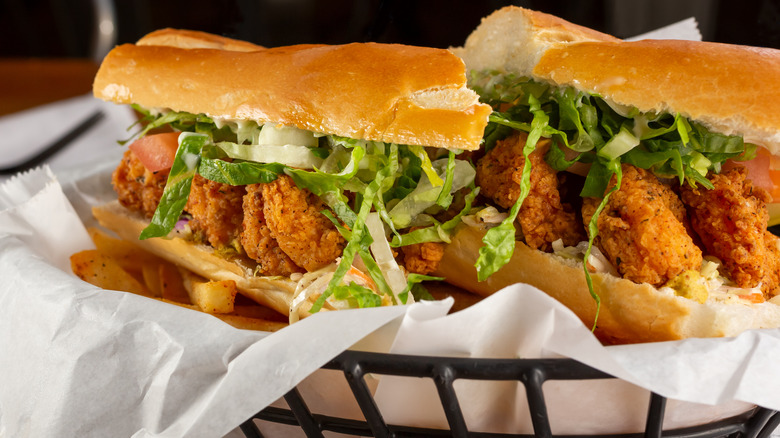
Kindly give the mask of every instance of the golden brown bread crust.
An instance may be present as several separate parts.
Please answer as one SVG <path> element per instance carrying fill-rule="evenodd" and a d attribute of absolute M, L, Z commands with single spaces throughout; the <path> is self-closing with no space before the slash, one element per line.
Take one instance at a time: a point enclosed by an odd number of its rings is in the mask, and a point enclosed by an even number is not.
<path fill-rule="evenodd" d="M 607 343 L 630 343 L 674 340 L 692 337 L 709 337 L 732 336 L 746 329 L 780 327 L 780 305 L 769 303 L 756 304 L 736 303 L 725 304 L 709 302 L 701 304 L 689 299 L 662 293 L 648 284 L 638 284 L 607 274 L 592 274 L 594 289 L 601 299 L 596 335 Z M 446 249 L 439 268 L 435 275 L 443 276 L 451 283 L 468 290 L 486 296 L 514 283 L 526 283 L 536 287 L 555 298 L 576 313 L 587 327 L 592 327 L 596 314 L 596 303 L 589 293 L 582 265 L 579 261 L 566 261 L 556 256 L 529 248 L 518 241 L 511 261 L 484 282 L 477 282 L 475 264 L 485 231 L 461 224 Z"/>
<path fill-rule="evenodd" d="M 114 49 L 106 56 L 92 86 L 96 97 L 124 104 L 135 103 L 145 107 L 200 113 L 230 120 L 250 120 L 294 126 L 316 132 L 370 140 L 472 150 L 478 148 L 491 110 L 488 105 L 479 104 L 477 95 L 467 88 L 463 62 L 446 50 L 397 45 L 388 45 L 367 43 L 337 46 L 309 45 L 282 47 L 250 52 L 125 44 Z"/>
<path fill-rule="evenodd" d="M 660 112 L 679 113 L 703 124 L 713 131 L 729 135 L 742 135 L 746 141 L 758 143 L 768 148 L 773 155 L 780 152 L 780 50 L 701 42 L 670 40 L 645 40 L 634 42 L 585 42 L 553 47 L 546 51 L 533 71 L 535 77 L 562 85 L 573 85 L 579 89 L 600 94 L 619 104 L 633 106 L 644 112 Z"/>
<path fill-rule="evenodd" d="M 595 93 L 619 104 L 637 107 L 640 111 L 680 113 L 716 132 L 729 135 L 742 135 L 746 141 L 764 146 L 774 155 L 780 154 L 780 72 L 780 50 L 704 42 L 669 40 L 650 40 L 627 42 L 565 21 L 559 18 L 517 7 L 505 7 L 484 18 L 478 28 L 468 37 L 464 47 L 451 49 L 466 62 L 467 70 L 493 70 L 511 73 Z"/>
<path fill-rule="evenodd" d="M 264 47 L 248 42 L 229 38 L 204 32 L 188 30 L 166 28 L 154 31 L 141 38 L 136 44 L 140 45 L 169 46 L 187 49 L 206 48 L 234 51 L 253 51 L 265 49 Z"/>
<path fill-rule="evenodd" d="M 142 248 L 162 258 L 211 280 L 233 280 L 242 294 L 284 315 L 288 315 L 296 286 L 296 282 L 283 277 L 255 277 L 251 268 L 237 260 L 228 260 L 215 254 L 213 249 L 207 245 L 197 244 L 178 238 L 169 239 L 155 238 L 143 240 L 137 238 L 149 222 L 140 215 L 121 206 L 117 200 L 104 205 L 93 207 L 93 214 L 101 225 L 115 232 L 120 238 L 136 244 Z M 310 314 L 311 302 L 305 300 L 298 310 L 298 316 L 302 318 Z"/>

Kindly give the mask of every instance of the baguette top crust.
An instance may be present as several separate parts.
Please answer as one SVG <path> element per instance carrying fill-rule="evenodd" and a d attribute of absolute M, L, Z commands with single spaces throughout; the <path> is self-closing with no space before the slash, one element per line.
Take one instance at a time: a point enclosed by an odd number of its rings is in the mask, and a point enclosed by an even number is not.
<path fill-rule="evenodd" d="M 199 31 L 166 28 L 154 31 L 144 36 L 136 43 L 137 45 L 166 46 L 188 49 L 205 48 L 244 52 L 261 50 L 265 47 L 248 42 Z"/>
<path fill-rule="evenodd" d="M 600 95 L 609 101 L 645 112 L 680 114 L 703 125 L 712 131 L 728 135 L 741 135 L 745 141 L 766 147 L 774 155 L 780 155 L 780 50 L 715 43 L 673 40 L 648 40 L 628 42 L 578 26 L 548 15 L 515 7 L 506 7 L 488 16 L 468 38 L 464 47 L 452 50 L 463 58 L 469 70 L 493 70 L 512 73 L 561 86 L 571 86 L 581 91 Z"/>
<path fill-rule="evenodd" d="M 204 114 L 229 121 L 252 121 L 292 126 L 319 133 L 383 142 L 473 150 L 479 147 L 491 108 L 479 102 L 477 94 L 467 88 L 464 63 L 447 50 L 388 44 L 356 43 L 344 45 L 300 45 L 245 52 L 207 48 L 188 49 L 159 45 L 121 45 L 112 50 L 103 61 L 93 84 L 94 95 L 101 99 L 123 104 L 135 103 L 144 107 Z M 160 44 L 162 39 L 152 38 L 148 40 Z"/>
<path fill-rule="evenodd" d="M 643 112 L 678 113 L 702 124 L 712 131 L 728 135 L 741 135 L 746 141 L 764 146 L 774 155 L 780 154 L 780 50 L 715 43 L 674 40 L 644 40 L 635 42 L 590 42 L 554 47 L 545 52 L 533 71 L 534 76 L 559 85 L 573 85 L 580 90 L 600 94 L 621 105 L 633 106 Z"/>
<path fill-rule="evenodd" d="M 604 343 L 615 344 L 665 341 L 697 337 L 711 337 L 734 336 L 745 330 L 760 328 L 780 327 L 780 305 L 770 302 L 751 304 L 744 302 L 719 302 L 710 300 L 702 304 L 689 299 L 661 292 L 649 284 L 639 284 L 607 274 L 591 274 L 595 293 L 599 295 L 601 301 L 595 333 Z M 484 282 L 478 282 L 475 265 L 486 230 L 461 224 L 455 231 L 451 243 L 447 245 L 438 270 L 433 274 L 445 277 L 447 281 L 461 288 L 486 296 L 515 283 L 525 283 L 537 287 L 569 308 L 590 328 L 596 320 L 597 304 L 589 292 L 581 261 L 569 260 L 533 249 L 518 240 L 511 260 Z"/>

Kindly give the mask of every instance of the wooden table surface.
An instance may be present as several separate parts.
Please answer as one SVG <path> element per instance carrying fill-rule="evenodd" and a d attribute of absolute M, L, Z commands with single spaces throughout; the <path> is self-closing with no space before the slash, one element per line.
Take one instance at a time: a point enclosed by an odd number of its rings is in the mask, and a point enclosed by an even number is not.
<path fill-rule="evenodd" d="M 93 61 L 86 59 L 18 59 L 1 58 L 0 63 L 0 116 L 31 108 L 40 105 L 88 93 L 91 89 L 93 79 L 99 66 Z"/>

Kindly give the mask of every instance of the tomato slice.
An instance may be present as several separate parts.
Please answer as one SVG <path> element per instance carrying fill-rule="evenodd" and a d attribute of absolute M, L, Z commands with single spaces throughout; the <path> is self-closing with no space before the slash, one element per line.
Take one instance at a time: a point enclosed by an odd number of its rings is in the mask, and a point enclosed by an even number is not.
<path fill-rule="evenodd" d="M 160 134 L 148 135 L 133 142 L 129 147 L 147 169 L 154 172 L 171 168 L 178 148 L 178 142 L 179 132 L 161 133 Z"/>
<path fill-rule="evenodd" d="M 767 150 L 763 148 L 758 148 L 756 152 L 756 158 L 748 161 L 735 161 L 729 160 L 724 163 L 723 168 L 724 171 L 733 167 L 741 165 L 747 168 L 748 172 L 748 177 L 752 182 L 754 186 L 763 188 L 772 196 L 774 204 L 780 202 L 780 157 L 775 157 Z"/>

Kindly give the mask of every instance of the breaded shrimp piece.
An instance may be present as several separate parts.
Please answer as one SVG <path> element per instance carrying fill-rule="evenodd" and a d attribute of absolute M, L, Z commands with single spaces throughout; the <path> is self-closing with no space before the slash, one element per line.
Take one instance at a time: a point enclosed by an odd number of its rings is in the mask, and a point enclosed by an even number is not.
<path fill-rule="evenodd" d="M 328 208 L 321 199 L 307 190 L 298 188 L 289 176 L 281 175 L 274 181 L 262 185 L 263 207 L 265 219 L 273 237 L 277 240 L 279 246 L 292 260 L 295 264 L 309 271 L 313 271 L 333 262 L 342 252 L 346 242 L 331 221 L 321 212 Z"/>
<path fill-rule="evenodd" d="M 562 238 L 565 245 L 573 246 L 585 239 L 582 226 L 570 205 L 561 202 L 556 172 L 547 164 L 544 158 L 549 146 L 549 140 L 541 140 L 537 145 L 535 150 L 529 157 L 531 163 L 530 190 L 520 209 L 518 220 L 527 245 L 532 248 L 550 251 L 552 242 Z M 482 194 L 490 198 L 498 205 L 504 208 L 511 208 L 520 196 L 522 175 L 525 159 L 522 152 L 527 136 L 523 132 L 497 143 L 477 164 L 476 181 Z"/>
<path fill-rule="evenodd" d="M 200 233 L 211 246 L 218 249 L 235 245 L 240 234 L 243 217 L 242 203 L 245 192 L 244 186 L 233 186 L 208 180 L 197 174 L 193 180 L 189 197 L 184 210 L 193 216 L 189 226 L 196 235 Z"/>
<path fill-rule="evenodd" d="M 640 283 L 646 283 L 659 286 L 686 270 L 699 270 L 702 262 L 702 253 L 686 230 L 678 215 L 683 210 L 681 202 L 672 189 L 662 183 L 650 172 L 624 163 L 622 167 L 623 177 L 620 189 L 612 193 L 598 220 L 597 245 L 624 278 Z M 589 222 L 602 199 L 585 197 L 583 204 L 583 221 Z M 607 191 L 617 183 L 613 176 Z"/>
<path fill-rule="evenodd" d="M 438 267 L 444 253 L 444 244 L 437 242 L 425 242 L 401 247 L 404 257 L 404 265 L 407 271 L 422 274 L 428 274 L 435 271 Z"/>
<path fill-rule="evenodd" d="M 764 240 L 766 247 L 766 257 L 764 265 L 765 271 L 762 281 L 762 285 L 761 289 L 766 299 L 769 299 L 780 294 L 780 239 L 769 231 L 765 231 L 764 236 Z"/>
<path fill-rule="evenodd" d="M 243 222 L 241 236 L 241 243 L 247 256 L 258 262 L 258 272 L 263 275 L 276 276 L 274 275 L 288 276 L 296 272 L 305 272 L 298 266 L 282 251 L 277 242 L 272 236 L 269 228 L 266 223 L 263 209 L 262 184 L 251 184 L 246 187 L 246 194 L 243 199 Z"/>
<path fill-rule="evenodd" d="M 682 188 L 681 195 L 683 202 L 688 208 L 692 227 L 700 237 L 708 253 L 720 259 L 728 277 L 740 287 L 746 288 L 757 286 L 764 276 L 766 249 L 764 237 L 769 218 L 766 203 L 771 201 L 769 194 L 763 189 L 753 187 L 752 182 L 746 179 L 747 172 L 744 167 L 739 166 L 720 174 L 710 174 L 709 179 L 715 187 L 710 190 L 699 185 L 695 188 L 688 186 Z"/>
<path fill-rule="evenodd" d="M 128 149 L 124 154 L 122 159 L 112 175 L 112 184 L 118 195 L 119 202 L 125 207 L 133 211 L 139 212 L 148 218 L 152 217 L 158 205 L 167 181 L 169 170 L 163 170 L 156 172 L 151 172 L 146 168 L 132 151 Z"/>

